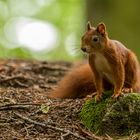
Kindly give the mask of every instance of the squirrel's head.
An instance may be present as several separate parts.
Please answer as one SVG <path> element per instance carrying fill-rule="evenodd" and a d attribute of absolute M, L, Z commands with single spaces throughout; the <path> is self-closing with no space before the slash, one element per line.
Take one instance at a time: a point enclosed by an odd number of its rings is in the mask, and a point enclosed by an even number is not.
<path fill-rule="evenodd" d="M 107 41 L 108 38 L 105 24 L 103 23 L 99 23 L 96 28 L 91 26 L 91 24 L 89 21 L 87 24 L 87 29 L 85 33 L 82 37 L 81 42 L 81 47 L 82 51 L 89 53 L 92 53 L 103 50 L 103 48 L 105 48 Z"/>

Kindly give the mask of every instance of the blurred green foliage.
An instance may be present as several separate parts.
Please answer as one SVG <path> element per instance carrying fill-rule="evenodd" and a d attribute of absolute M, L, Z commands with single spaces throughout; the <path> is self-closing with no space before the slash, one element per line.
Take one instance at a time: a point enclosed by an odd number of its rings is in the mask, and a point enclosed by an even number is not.
<path fill-rule="evenodd" d="M 95 25 L 102 21 L 106 24 L 109 36 L 111 39 L 115 39 L 120 41 L 128 48 L 129 48 L 134 51 L 137 55 L 140 60 L 140 41 L 139 43 L 140 35 L 139 37 L 140 27 L 139 28 L 140 20 L 139 11 L 140 1 L 138 0 L 129 1 L 127 0 L 103 0 L 87 0 L 88 4 L 87 15 L 88 19 L 92 21 L 93 24 Z"/>
<path fill-rule="evenodd" d="M 139 14 L 139 9 L 140 1 L 136 0 L 133 1 L 121 0 L 114 1 L 110 0 L 0 0 L 0 58 L 28 58 L 37 59 L 60 60 L 73 60 L 81 58 L 80 45 L 80 39 L 85 29 L 86 22 L 89 20 L 96 26 L 101 21 L 105 22 L 110 38 L 119 40 L 127 46 L 127 47 L 132 49 L 139 56 L 140 52 L 139 45 L 139 30 L 140 30 L 139 26 L 140 21 Z M 59 40 L 58 44 L 56 48 L 50 51 L 45 50 L 36 52 L 37 51 L 32 51 L 25 46 L 17 44 L 18 43 L 13 42 L 6 37 L 5 32 L 6 25 L 10 20 L 10 19 L 17 17 L 26 17 L 48 22 L 54 25 L 57 29 L 59 33 Z"/>
<path fill-rule="evenodd" d="M 85 18 L 83 18 L 84 12 L 84 4 L 83 0 L 23 0 L 25 1 L 19 0 L 1 0 L 0 3 L 0 49 L 4 51 L 0 51 L 0 57 L 3 58 L 28 58 L 45 59 L 64 60 L 62 59 L 68 60 L 75 59 L 79 57 L 78 55 L 73 55 L 69 54 L 69 51 L 75 51 L 76 53 L 75 47 L 79 48 L 80 44 L 81 30 L 83 27 L 83 22 Z M 59 35 L 59 42 L 58 47 L 53 50 L 48 52 L 49 51 L 45 50 L 37 52 L 29 50 L 26 46 L 20 46 L 14 42 L 11 42 L 13 41 L 7 39 L 5 35 L 5 30 L 7 22 L 14 17 L 27 17 L 43 21 L 48 22 L 52 24 L 58 29 Z M 73 42 L 66 42 L 67 39 L 69 35 L 75 36 Z M 66 43 L 68 47 L 66 49 Z M 13 35 L 15 34 L 13 31 Z"/>

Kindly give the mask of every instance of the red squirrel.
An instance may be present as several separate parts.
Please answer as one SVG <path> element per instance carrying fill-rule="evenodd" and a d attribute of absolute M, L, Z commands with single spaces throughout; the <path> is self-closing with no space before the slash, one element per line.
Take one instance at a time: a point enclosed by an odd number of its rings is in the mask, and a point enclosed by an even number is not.
<path fill-rule="evenodd" d="M 131 50 L 127 48 L 120 42 L 116 40 L 113 40 L 109 39 L 106 29 L 106 27 L 104 23 L 99 23 L 96 28 L 91 26 L 90 22 L 88 22 L 86 31 L 82 37 L 81 42 L 81 50 L 86 53 L 88 54 L 88 64 L 85 64 L 69 72 L 60 82 L 58 88 L 57 88 L 48 96 L 51 98 L 79 98 L 86 97 L 86 95 L 91 94 L 96 91 L 96 95 L 95 97 L 96 101 L 100 101 L 102 97 L 103 92 L 108 89 L 109 90 L 113 88 L 114 92 L 112 96 L 114 98 L 118 98 L 122 93 L 122 92 L 126 93 L 133 92 L 140 92 L 140 70 L 138 61 L 136 56 Z"/>

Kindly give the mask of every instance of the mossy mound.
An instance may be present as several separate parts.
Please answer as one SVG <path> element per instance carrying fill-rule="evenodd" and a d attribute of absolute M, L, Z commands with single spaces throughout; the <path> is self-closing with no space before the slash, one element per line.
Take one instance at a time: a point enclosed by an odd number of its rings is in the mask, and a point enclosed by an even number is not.
<path fill-rule="evenodd" d="M 88 128 L 95 132 L 97 132 L 100 134 L 119 135 L 127 135 L 140 131 L 140 94 L 138 93 L 131 93 L 122 95 L 119 99 L 115 101 L 110 97 L 111 93 L 112 92 L 106 92 L 104 97 L 103 100 L 98 103 L 95 103 L 95 99 L 94 98 L 91 100 L 86 101 L 86 102 L 82 109 L 80 113 L 80 117 L 84 125 Z"/>

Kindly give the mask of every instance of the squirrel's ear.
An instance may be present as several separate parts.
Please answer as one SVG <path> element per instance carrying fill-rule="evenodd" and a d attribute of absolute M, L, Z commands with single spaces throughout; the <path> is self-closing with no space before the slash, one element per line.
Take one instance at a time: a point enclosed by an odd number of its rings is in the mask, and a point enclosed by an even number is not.
<path fill-rule="evenodd" d="M 88 21 L 87 24 L 87 31 L 89 31 L 92 27 L 90 21 Z"/>
<path fill-rule="evenodd" d="M 96 28 L 97 32 L 98 32 L 103 36 L 107 35 L 106 30 L 106 25 L 104 23 L 100 23 L 99 25 L 98 23 L 97 30 Z"/>

